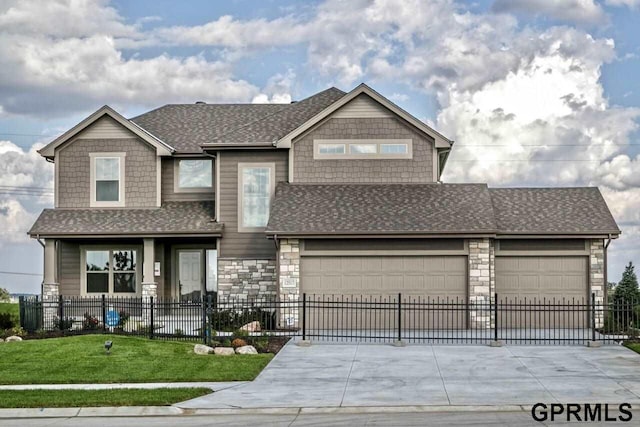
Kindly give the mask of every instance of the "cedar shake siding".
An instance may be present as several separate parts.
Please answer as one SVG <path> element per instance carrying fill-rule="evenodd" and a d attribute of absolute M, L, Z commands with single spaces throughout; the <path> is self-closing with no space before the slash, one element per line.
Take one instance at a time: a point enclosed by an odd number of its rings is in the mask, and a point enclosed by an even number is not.
<path fill-rule="evenodd" d="M 215 162 L 213 158 L 209 157 L 204 157 L 201 159 L 211 159 L 213 167 L 212 165 L 213 184 L 212 188 L 199 192 L 192 191 L 184 192 L 175 192 L 174 182 L 175 184 L 175 174 L 177 170 L 177 163 L 180 158 L 162 158 L 161 175 L 161 182 L 162 202 L 169 201 L 211 201 L 215 200 L 215 178 L 216 174 L 215 169 Z"/>
<path fill-rule="evenodd" d="M 293 143 L 293 182 L 300 183 L 428 183 L 434 181 L 433 169 L 434 141 L 428 137 L 412 129 L 397 118 L 332 118 L 307 133 Z M 413 157 L 409 159 L 330 159 L 314 160 L 314 139 L 354 139 L 358 140 L 377 139 L 412 139 Z"/>
<path fill-rule="evenodd" d="M 107 153 L 122 152 L 126 153 L 125 161 L 125 207 L 156 207 L 157 203 L 156 191 L 157 163 L 155 150 L 152 146 L 137 138 L 118 139 L 77 139 L 57 150 L 56 166 L 58 170 L 58 208 L 90 208 L 91 187 L 90 176 L 90 153 Z"/>
<path fill-rule="evenodd" d="M 287 151 L 266 151 L 259 151 L 219 152 L 220 176 L 220 217 L 217 221 L 224 224 L 223 238 L 221 240 L 219 258 L 273 259 L 277 256 L 273 240 L 268 240 L 263 231 L 238 233 L 238 163 L 275 163 L 275 179 L 276 183 L 287 180 L 288 164 L 288 158 Z"/>
<path fill-rule="evenodd" d="M 58 252 L 59 256 L 58 261 L 58 270 L 59 294 L 65 296 L 77 296 L 81 295 L 80 286 L 81 265 L 80 246 L 78 242 L 70 241 L 60 241 Z"/>

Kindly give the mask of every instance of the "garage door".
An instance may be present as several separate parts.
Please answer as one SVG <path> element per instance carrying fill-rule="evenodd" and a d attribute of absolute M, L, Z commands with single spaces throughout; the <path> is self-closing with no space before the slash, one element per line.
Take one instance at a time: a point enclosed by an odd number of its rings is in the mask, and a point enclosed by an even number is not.
<path fill-rule="evenodd" d="M 578 306 L 587 303 L 588 276 L 587 257 L 581 256 L 545 256 L 525 256 L 517 257 L 496 257 L 495 263 L 496 279 L 496 290 L 500 302 L 522 303 L 522 301 L 552 304 L 571 304 L 575 303 L 578 307 L 567 313 L 562 313 L 561 309 L 556 310 L 534 309 L 515 306 L 509 307 L 509 312 L 502 315 L 503 326 L 522 327 L 530 326 L 537 327 L 580 327 L 585 326 L 587 308 L 583 310 Z"/>
<path fill-rule="evenodd" d="M 460 304 L 465 304 L 467 292 L 467 258 L 463 256 L 316 256 L 301 258 L 301 290 L 308 295 L 323 295 L 325 300 L 329 296 L 376 298 L 379 302 L 381 296 L 391 296 L 395 298 L 401 292 L 404 298 L 425 299 L 447 298 L 455 303 L 457 297 Z M 410 306 L 405 307 L 405 328 L 437 328 L 445 326 L 445 316 L 449 316 L 446 320 L 446 326 L 452 328 L 463 327 L 466 321 L 464 310 L 456 310 L 450 306 L 448 310 L 443 304 L 428 318 L 416 310 L 412 312 Z M 356 320 L 340 313 L 331 313 L 325 308 L 321 314 L 319 307 L 315 315 L 332 320 L 332 326 L 361 329 L 393 325 L 395 320 L 390 309 L 388 317 L 383 311 L 373 312 L 366 322 Z M 312 314 L 309 323 L 317 325 L 323 321 Z"/>

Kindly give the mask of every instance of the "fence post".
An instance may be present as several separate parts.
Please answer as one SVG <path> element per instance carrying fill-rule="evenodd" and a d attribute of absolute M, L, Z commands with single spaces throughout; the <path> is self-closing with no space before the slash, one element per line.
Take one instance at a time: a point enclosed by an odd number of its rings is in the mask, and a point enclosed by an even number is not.
<path fill-rule="evenodd" d="M 103 333 L 107 332 L 106 331 L 106 307 L 105 296 L 106 295 L 102 294 L 101 299 L 101 309 L 102 315 L 103 329 Z"/>
<path fill-rule="evenodd" d="M 398 293 L 398 315 L 397 319 L 398 327 L 398 333 L 397 340 L 399 344 L 402 340 L 402 332 L 401 334 L 402 326 L 402 315 L 401 317 L 402 312 L 402 308 L 401 293 Z"/>
<path fill-rule="evenodd" d="M 205 344 L 210 345 L 212 340 L 212 332 L 210 319 L 210 315 L 212 312 L 212 295 L 208 293 L 206 301 L 206 306 L 204 310 L 204 317 L 203 321 L 206 323 L 202 326 L 206 327 L 205 334 Z"/>
<path fill-rule="evenodd" d="M 154 297 L 150 295 L 149 300 L 150 320 L 149 338 L 154 340 L 154 329 L 155 331 L 154 324 Z"/>
<path fill-rule="evenodd" d="M 592 338 L 592 341 L 595 342 L 596 340 L 596 318 L 595 297 L 595 293 L 592 293 L 591 296 L 591 309 L 592 307 L 591 314 Z"/>
<path fill-rule="evenodd" d="M 494 341 L 498 342 L 498 294 L 494 292 Z"/>
<path fill-rule="evenodd" d="M 58 300 L 58 304 L 59 322 L 58 326 L 60 330 L 64 330 L 63 325 L 64 327 L 66 323 L 64 320 L 64 305 L 63 296 L 59 294 Z"/>
<path fill-rule="evenodd" d="M 25 305 L 24 296 L 19 296 L 19 311 L 20 327 L 26 330 L 25 325 Z"/>
<path fill-rule="evenodd" d="M 302 310 L 302 337 L 303 341 L 306 341 L 306 293 L 303 293 Z"/>

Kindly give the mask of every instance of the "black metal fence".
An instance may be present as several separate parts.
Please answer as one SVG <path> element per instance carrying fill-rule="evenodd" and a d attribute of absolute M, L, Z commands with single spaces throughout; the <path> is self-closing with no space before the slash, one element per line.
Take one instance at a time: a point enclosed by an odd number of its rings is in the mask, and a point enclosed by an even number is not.
<path fill-rule="evenodd" d="M 157 339 L 210 341 L 214 337 L 225 337 L 242 328 L 253 334 L 271 334 L 293 336 L 312 341 L 346 341 L 479 344 L 498 342 L 509 344 L 585 344 L 589 342 L 614 343 L 637 338 L 640 333 L 640 301 L 621 300 L 606 302 L 596 300 L 595 295 L 588 299 L 517 299 L 495 295 L 490 299 L 469 300 L 461 298 L 426 298 L 399 294 L 383 296 L 304 295 L 300 298 L 282 301 L 273 296 L 248 299 L 208 297 L 196 302 L 165 299 L 62 297 L 54 301 L 43 301 L 37 298 L 20 299 L 21 326 L 29 331 L 59 330 L 67 334 L 94 333 L 113 333 L 139 335 Z"/>

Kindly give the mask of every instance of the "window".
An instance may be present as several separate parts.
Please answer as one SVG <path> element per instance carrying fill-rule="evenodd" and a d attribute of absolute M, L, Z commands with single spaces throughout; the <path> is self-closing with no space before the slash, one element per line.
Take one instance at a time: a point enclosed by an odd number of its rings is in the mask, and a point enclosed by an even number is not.
<path fill-rule="evenodd" d="M 324 154 L 345 154 L 345 144 L 319 144 L 318 151 L 319 153 Z"/>
<path fill-rule="evenodd" d="M 177 161 L 177 170 L 176 191 L 199 191 L 209 189 L 211 189 L 213 184 L 212 175 L 212 159 L 182 159 Z"/>
<path fill-rule="evenodd" d="M 92 185 L 91 190 L 91 201 L 90 206 L 99 207 L 124 206 L 124 165 L 125 153 L 90 153 L 91 166 L 90 171 Z"/>
<path fill-rule="evenodd" d="M 137 285 L 138 269 L 137 260 L 137 249 L 123 248 L 121 249 L 88 249 L 84 251 L 85 267 L 85 292 L 88 294 L 94 293 L 105 294 L 126 294 L 131 295 L 136 294 L 138 286 Z"/>
<path fill-rule="evenodd" d="M 351 143 L 353 144 L 349 144 L 349 152 L 352 154 L 376 154 L 377 152 L 377 145 L 375 144 L 355 144 Z"/>
<path fill-rule="evenodd" d="M 329 160 L 372 159 L 372 160 L 385 159 L 412 159 L 412 139 L 358 139 L 326 140 L 322 140 L 314 140 L 314 159 L 323 160 Z"/>
<path fill-rule="evenodd" d="M 245 164 L 239 163 L 239 201 L 238 205 L 239 211 L 239 231 L 253 231 L 266 227 L 269 218 L 270 205 L 274 190 L 275 172 L 275 164 L 271 163 L 263 163 Z"/>
<path fill-rule="evenodd" d="M 406 144 L 380 144 L 380 153 L 383 154 L 407 154 L 408 152 L 408 145 Z"/>

